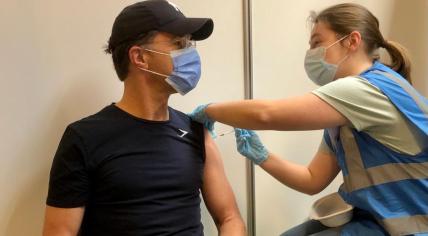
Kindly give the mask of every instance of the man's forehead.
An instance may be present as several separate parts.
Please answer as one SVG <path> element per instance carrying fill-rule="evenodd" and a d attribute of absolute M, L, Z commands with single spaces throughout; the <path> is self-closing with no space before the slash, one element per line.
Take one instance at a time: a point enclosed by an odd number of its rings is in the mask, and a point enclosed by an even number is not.
<path fill-rule="evenodd" d="M 163 32 L 159 32 L 154 36 L 153 41 L 161 41 L 170 40 L 175 38 L 178 37 L 174 35 L 169 33 Z"/>

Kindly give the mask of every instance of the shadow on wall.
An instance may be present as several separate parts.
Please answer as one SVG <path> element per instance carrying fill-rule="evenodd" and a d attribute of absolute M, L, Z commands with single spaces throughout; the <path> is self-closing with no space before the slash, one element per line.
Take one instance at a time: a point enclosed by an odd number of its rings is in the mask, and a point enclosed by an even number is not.
<path fill-rule="evenodd" d="M 94 113 L 100 109 L 98 99 L 102 99 L 110 96 L 101 89 L 96 79 L 87 80 L 96 76 L 86 74 L 80 78 L 74 78 L 66 81 L 73 81 L 65 90 L 61 97 L 53 98 L 51 104 L 47 106 L 45 114 L 39 122 L 33 124 L 34 129 L 39 129 L 41 132 L 30 132 L 34 136 L 26 137 L 29 142 L 22 144 L 21 152 L 16 155 L 17 158 L 25 159 L 29 161 L 28 166 L 31 170 L 32 174 L 25 179 L 23 184 L 17 186 L 15 198 L 11 207 L 13 209 L 6 227 L 5 235 L 10 236 L 37 235 L 41 235 L 44 217 L 45 204 L 47 193 L 49 174 L 52 160 L 62 135 L 67 125 L 71 122 L 85 116 L 84 112 L 90 112 Z M 21 170 L 21 166 L 14 169 Z"/>
<path fill-rule="evenodd" d="M 428 95 L 428 68 L 427 70 L 428 61 L 428 0 L 418 0 L 408 1 L 396 0 L 394 4 L 394 11 L 392 14 L 392 22 L 389 34 L 391 40 L 399 42 L 407 48 L 410 52 L 413 64 L 412 72 L 413 84 L 417 90 L 423 94 L 426 98 Z"/>

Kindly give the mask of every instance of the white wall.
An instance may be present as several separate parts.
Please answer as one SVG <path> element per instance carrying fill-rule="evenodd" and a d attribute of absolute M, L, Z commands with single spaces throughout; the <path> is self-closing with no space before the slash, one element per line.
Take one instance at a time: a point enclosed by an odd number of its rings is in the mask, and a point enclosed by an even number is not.
<path fill-rule="evenodd" d="M 389 39 L 402 43 L 409 51 L 412 58 L 413 67 L 412 72 L 412 76 L 415 88 L 419 90 L 425 97 L 428 97 L 428 28 L 428 0 L 416 0 L 408 1 L 396 0 L 394 3 L 394 9 L 392 13 L 388 38 Z"/>
<path fill-rule="evenodd" d="M 253 1 L 253 35 L 254 43 L 253 47 L 254 59 L 254 97 L 269 99 L 282 98 L 304 94 L 316 88 L 314 84 L 307 78 L 303 66 L 304 57 L 309 45 L 310 28 L 307 19 L 311 10 L 319 11 L 331 5 L 350 1 L 333 0 L 319 1 L 315 0 L 295 1 L 266 0 L 262 1 Z M 352 1 L 361 4 L 370 9 L 380 20 L 381 30 L 386 38 L 400 42 L 410 49 L 414 56 L 414 76 L 416 87 L 423 93 L 428 94 L 427 82 L 428 77 L 427 62 L 428 51 L 427 47 L 428 27 L 428 0 L 405 1 L 381 0 L 376 1 L 366 0 Z M 337 190 L 342 180 L 340 174 L 328 188 L 316 196 L 308 196 L 290 189 L 284 186 L 260 169 L 256 167 L 256 236 L 277 235 L 289 228 L 303 222 L 308 217 L 311 204 L 320 197 Z M 305 165 L 309 163 L 317 149 L 322 137 L 322 131 L 296 132 L 266 132 L 259 132 L 264 143 L 270 150 L 288 160 Z"/>
<path fill-rule="evenodd" d="M 0 104 L 3 109 L 0 118 L 0 187 L 2 191 L 0 199 L 0 235 L 14 236 L 31 235 L 40 235 L 47 191 L 48 175 L 52 159 L 60 138 L 67 124 L 83 117 L 94 113 L 120 98 L 122 91 L 122 83 L 117 79 L 109 56 L 104 54 L 102 48 L 108 39 L 113 21 L 123 7 L 136 1 L 93 0 L 89 1 L 19 0 L 2 1 L 0 12 L 0 76 L 2 83 L 0 90 Z M 198 44 L 203 62 L 203 77 L 197 90 L 185 97 L 175 96 L 171 97 L 171 105 L 186 112 L 190 112 L 197 105 L 211 101 L 242 99 L 244 95 L 243 69 L 242 6 L 241 1 L 179 0 L 175 1 L 188 16 L 203 17 L 212 17 L 215 22 L 215 31 L 210 39 Z M 245 162 L 236 152 L 232 135 L 217 140 L 222 153 L 227 174 L 234 190 L 244 219 L 246 214 Z M 217 235 L 214 224 L 204 208 L 203 217 L 206 235 Z M 227 126 L 219 128 L 227 131 Z"/>

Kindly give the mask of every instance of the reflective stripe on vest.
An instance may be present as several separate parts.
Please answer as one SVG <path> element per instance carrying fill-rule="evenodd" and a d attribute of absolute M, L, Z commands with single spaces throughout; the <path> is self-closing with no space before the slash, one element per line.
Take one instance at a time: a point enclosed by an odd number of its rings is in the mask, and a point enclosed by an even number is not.
<path fill-rule="evenodd" d="M 339 129 L 327 129 L 328 136 L 324 136 L 335 152 L 344 177 L 344 182 L 339 191 L 342 196 L 348 203 L 371 213 L 386 230 L 392 235 L 405 235 L 423 233 L 428 233 L 428 150 L 423 150 L 420 154 L 412 156 L 398 153 L 388 148 L 364 132 L 360 132 L 344 126 Z M 428 113 L 426 100 L 414 90 L 411 86 L 404 83 L 402 78 L 397 78 L 394 74 L 376 70 L 376 66 L 382 68 L 383 64 L 377 63 L 372 71 L 361 77 L 372 83 L 381 90 L 402 113 L 428 138 Z M 393 85 L 385 89 L 383 81 L 375 80 L 380 76 L 394 81 Z M 406 107 L 399 103 L 400 97 L 389 93 L 398 91 L 401 95 L 406 94 Z M 388 91 L 392 86 L 393 90 Z"/>
<path fill-rule="evenodd" d="M 346 157 L 344 161 L 348 171 L 348 175 L 344 175 L 344 183 L 341 187 L 340 191 L 343 198 L 349 203 L 373 214 L 380 224 L 392 235 L 405 235 L 423 232 L 428 232 L 428 214 L 410 215 L 405 211 L 399 218 L 400 212 L 394 212 L 395 209 L 389 210 L 391 204 L 397 205 L 397 208 L 403 207 L 402 211 L 417 207 L 407 201 L 411 201 L 418 202 L 414 198 L 422 198 L 418 201 L 425 201 L 426 207 L 425 212 L 428 212 L 428 158 L 421 158 L 420 161 L 426 161 L 419 163 L 391 163 L 365 169 L 365 164 L 361 155 L 354 133 L 349 127 L 341 127 L 339 134 L 339 140 L 337 148 L 343 148 L 343 153 Z M 404 181 L 421 181 L 425 179 L 425 184 L 421 184 L 423 189 L 419 189 L 422 194 L 407 186 L 413 184 Z M 410 191 L 397 194 L 391 193 L 390 188 L 400 191 Z M 377 208 L 387 208 L 381 210 Z"/>

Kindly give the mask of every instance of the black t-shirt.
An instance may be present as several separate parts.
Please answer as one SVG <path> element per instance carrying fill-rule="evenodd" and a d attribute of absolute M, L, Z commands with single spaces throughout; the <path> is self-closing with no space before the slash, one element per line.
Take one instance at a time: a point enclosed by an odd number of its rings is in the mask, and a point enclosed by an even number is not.
<path fill-rule="evenodd" d="M 50 174 L 49 188 L 47 200 L 47 205 L 62 208 L 69 208 L 85 206 L 85 213 L 79 235 L 101 236 L 114 235 L 122 236 L 131 235 L 173 235 L 198 236 L 203 235 L 200 210 L 200 190 L 202 182 L 205 155 L 203 126 L 190 120 L 188 116 L 169 107 L 169 122 L 149 121 L 134 117 L 112 104 L 99 112 L 69 125 L 66 129 L 54 158 Z"/>

